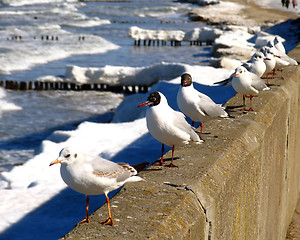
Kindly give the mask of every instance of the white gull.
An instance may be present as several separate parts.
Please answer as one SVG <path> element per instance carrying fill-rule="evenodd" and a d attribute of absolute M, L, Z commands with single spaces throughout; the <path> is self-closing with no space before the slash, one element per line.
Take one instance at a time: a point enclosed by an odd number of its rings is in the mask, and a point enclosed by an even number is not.
<path fill-rule="evenodd" d="M 99 155 L 93 156 L 82 154 L 77 150 L 67 147 L 61 150 L 58 158 L 50 163 L 50 166 L 59 163 L 61 164 L 60 171 L 63 181 L 72 189 L 80 193 L 86 194 L 86 215 L 84 219 L 77 224 L 78 225 L 85 222 L 89 222 L 88 210 L 89 208 L 89 195 L 96 195 L 105 194 L 108 208 L 109 218 L 100 223 L 106 225 L 113 225 L 114 223 L 111 214 L 109 198 L 108 193 L 122 186 L 127 182 L 141 181 L 143 179 L 136 175 L 137 171 L 134 167 L 124 163 L 115 163 L 100 157 Z M 141 164 L 137 167 L 142 168 L 146 167 L 149 164 L 146 162 Z"/>
<path fill-rule="evenodd" d="M 250 60 L 242 65 L 244 67 L 248 70 L 248 71 L 253 73 L 260 77 L 265 73 L 266 69 L 266 65 L 264 62 L 265 57 L 263 53 L 261 52 L 258 52 L 254 53 Z"/>
<path fill-rule="evenodd" d="M 272 53 L 270 49 L 266 48 L 263 52 L 263 53 L 265 56 L 264 62 L 266 66 L 266 69 L 264 74 L 266 75 L 267 79 L 267 84 L 269 84 L 269 75 L 272 74 L 273 76 L 273 70 L 275 69 L 276 63 L 276 59 L 274 58 L 276 58 L 273 53 Z"/>
<path fill-rule="evenodd" d="M 201 134 L 203 129 L 203 123 L 213 118 L 220 117 L 224 118 L 229 117 L 228 113 L 226 112 L 224 107 L 220 104 L 216 104 L 210 97 L 198 91 L 194 88 L 191 75 L 185 72 L 181 77 L 181 84 L 178 91 L 177 96 L 177 104 L 180 110 L 187 116 L 192 120 L 192 125 L 194 125 L 194 121 L 201 121 Z"/>
<path fill-rule="evenodd" d="M 147 127 L 150 133 L 154 138 L 162 143 L 162 149 L 161 160 L 160 165 L 163 165 L 163 160 L 164 144 L 172 147 L 172 159 L 171 164 L 166 166 L 174 167 L 173 160 L 175 146 L 181 146 L 189 143 L 189 141 L 194 141 L 198 143 L 204 142 L 199 137 L 192 126 L 187 122 L 183 113 L 173 110 L 168 104 L 166 97 L 162 93 L 158 92 L 152 92 L 144 103 L 139 104 L 138 107 L 149 106 L 146 112 L 146 117 Z"/>
<path fill-rule="evenodd" d="M 232 87 L 239 93 L 243 95 L 243 104 L 244 106 L 242 110 L 253 111 L 252 102 L 252 98 L 256 95 L 261 91 L 269 90 L 270 89 L 264 82 L 261 78 L 254 74 L 247 71 L 247 69 L 242 66 L 241 66 L 236 69 L 234 76 L 233 74 L 232 83 Z M 249 97 L 250 99 L 250 108 L 248 109 L 245 108 L 245 97 Z"/>
<path fill-rule="evenodd" d="M 274 43 L 275 48 L 281 52 L 285 54 L 286 54 L 286 50 L 284 46 L 278 37 L 276 36 L 273 41 Z"/>

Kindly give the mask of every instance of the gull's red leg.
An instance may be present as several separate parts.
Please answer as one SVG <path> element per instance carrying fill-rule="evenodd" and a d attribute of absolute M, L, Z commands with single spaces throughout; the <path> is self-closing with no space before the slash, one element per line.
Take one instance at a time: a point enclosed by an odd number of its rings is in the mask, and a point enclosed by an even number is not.
<path fill-rule="evenodd" d="M 175 147 L 173 144 L 172 153 L 172 157 L 171 164 L 165 166 L 170 167 L 177 167 L 177 166 L 173 164 L 173 159 Z"/>
<path fill-rule="evenodd" d="M 267 73 L 267 84 L 269 84 L 269 73 Z"/>
<path fill-rule="evenodd" d="M 159 163 L 155 163 L 151 165 L 156 166 L 158 165 L 161 166 L 163 165 L 163 161 L 164 149 L 164 144 L 162 144 L 161 157 L 161 159 Z"/>
<path fill-rule="evenodd" d="M 281 73 L 281 79 L 284 80 L 283 73 L 284 69 L 283 71 L 283 68 L 280 69 Z"/>
<path fill-rule="evenodd" d="M 254 111 L 252 105 L 252 100 L 254 96 L 252 95 L 250 95 L 250 109 L 249 107 L 248 111 Z"/>
<path fill-rule="evenodd" d="M 245 95 L 243 95 L 243 108 L 239 110 L 242 111 L 247 111 L 246 106 L 245 99 Z"/>

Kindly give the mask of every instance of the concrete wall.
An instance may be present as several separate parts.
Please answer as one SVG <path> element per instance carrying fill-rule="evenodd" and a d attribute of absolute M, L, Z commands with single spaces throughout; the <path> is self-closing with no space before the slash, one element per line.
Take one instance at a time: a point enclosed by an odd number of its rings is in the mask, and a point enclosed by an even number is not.
<path fill-rule="evenodd" d="M 111 201 L 113 217 L 115 221 L 115 227 L 103 226 L 98 222 L 107 218 L 106 204 L 91 215 L 91 222 L 75 228 L 63 238 L 68 239 L 82 239 L 86 238 L 103 239 L 218 239 L 262 239 L 285 239 L 287 229 L 292 217 L 299 196 L 300 170 L 300 149 L 299 140 L 300 134 L 299 99 L 300 67 L 287 67 L 284 72 L 285 80 L 276 79 L 272 80 L 271 91 L 261 93 L 254 101 L 255 112 L 243 113 L 236 108 L 232 108 L 234 119 L 216 120 L 204 125 L 204 131 L 203 138 L 207 141 L 199 146 L 193 144 L 175 150 L 177 168 L 151 167 L 139 175 L 147 181 L 127 184 Z M 233 107 L 241 105 L 242 99 L 241 95 L 236 95 L 225 105 Z M 299 48 L 295 48 L 291 54 L 299 54 Z M 165 157 L 170 157 L 170 151 Z"/>

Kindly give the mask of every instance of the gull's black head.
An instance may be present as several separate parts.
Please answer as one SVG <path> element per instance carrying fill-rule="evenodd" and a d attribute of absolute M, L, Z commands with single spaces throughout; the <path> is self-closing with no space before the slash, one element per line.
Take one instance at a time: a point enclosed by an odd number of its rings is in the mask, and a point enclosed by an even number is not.
<path fill-rule="evenodd" d="M 148 96 L 147 101 L 148 103 L 149 101 L 148 106 L 155 106 L 159 104 L 161 100 L 161 96 L 160 96 L 159 92 L 153 92 Z"/>
<path fill-rule="evenodd" d="M 190 86 L 192 83 L 192 78 L 190 74 L 186 73 L 184 73 L 181 77 L 181 86 L 186 87 L 186 86 Z"/>
<path fill-rule="evenodd" d="M 138 105 L 138 107 L 146 106 L 146 105 L 151 107 L 154 106 L 158 105 L 161 101 L 161 96 L 159 92 L 153 92 L 148 96 L 147 101 L 144 102 Z"/>

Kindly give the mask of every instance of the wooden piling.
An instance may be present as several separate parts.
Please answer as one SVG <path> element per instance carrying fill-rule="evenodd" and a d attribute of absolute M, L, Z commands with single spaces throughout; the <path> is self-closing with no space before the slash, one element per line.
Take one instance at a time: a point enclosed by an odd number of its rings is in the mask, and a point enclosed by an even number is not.
<path fill-rule="evenodd" d="M 38 81 L 32 82 L 27 82 L 23 81 L 19 82 L 10 80 L 0 80 L 0 86 L 6 89 L 15 90 L 34 90 L 39 91 L 46 90 L 58 90 L 69 91 L 67 90 L 76 91 L 109 91 L 119 93 L 127 93 L 125 94 L 141 92 L 142 93 L 148 92 L 148 86 L 142 85 L 134 86 L 110 85 L 97 83 L 87 84 L 81 84 L 77 85 L 76 83 L 64 82 L 42 82 Z"/>
<path fill-rule="evenodd" d="M 58 90 L 59 88 L 59 82 L 55 82 L 54 85 L 54 90 Z"/>
<path fill-rule="evenodd" d="M 54 90 L 54 84 L 55 83 L 51 82 L 49 84 L 49 90 Z"/>
<path fill-rule="evenodd" d="M 27 90 L 28 88 L 27 87 L 27 83 L 22 81 L 20 84 L 20 90 Z"/>
<path fill-rule="evenodd" d="M 74 91 L 76 91 L 77 90 L 76 85 L 75 83 L 71 83 L 70 85 L 70 89 Z"/>
<path fill-rule="evenodd" d="M 63 82 L 61 85 L 61 90 L 68 90 L 69 89 L 68 84 L 69 83 Z"/>
<path fill-rule="evenodd" d="M 87 90 L 85 91 L 91 90 L 91 85 L 89 84 L 83 84 L 81 87 L 82 90 Z"/>

